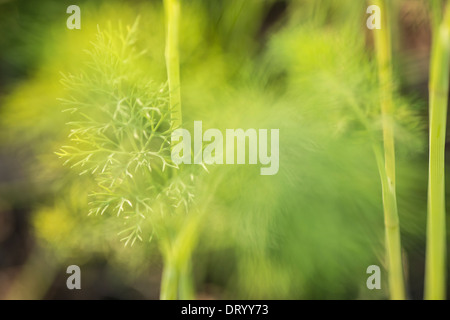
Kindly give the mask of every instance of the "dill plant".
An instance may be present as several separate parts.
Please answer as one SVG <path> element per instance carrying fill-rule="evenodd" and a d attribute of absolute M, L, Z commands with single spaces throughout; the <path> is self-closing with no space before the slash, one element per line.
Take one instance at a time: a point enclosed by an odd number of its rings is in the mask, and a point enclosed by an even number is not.
<path fill-rule="evenodd" d="M 187 265 L 195 240 L 195 227 L 190 222 L 196 219 L 184 219 L 193 201 L 193 174 L 187 170 L 179 173 L 179 167 L 172 162 L 170 151 L 171 134 L 179 123 L 173 120 L 173 109 L 166 84 L 157 85 L 138 68 L 145 54 L 138 46 L 138 20 L 133 26 L 124 28 L 120 24 L 118 30 L 111 27 L 98 31 L 96 40 L 89 51 L 85 70 L 76 75 L 65 75 L 62 81 L 68 89 L 67 98 L 61 99 L 66 106 L 65 112 L 71 112 L 69 144 L 63 146 L 57 154 L 65 160 L 64 164 L 78 171 L 80 175 L 89 175 L 96 181 L 96 189 L 90 192 L 89 215 L 114 215 L 124 223 L 119 235 L 125 246 L 132 246 L 137 241 L 150 241 L 156 235 L 164 260 L 164 266 L 161 293 L 161 299 L 191 298 L 193 293 L 190 276 L 190 270 Z"/>
<path fill-rule="evenodd" d="M 336 29 L 304 29 L 298 32 L 290 29 L 274 37 L 273 49 L 279 51 L 284 46 L 283 52 L 295 61 L 282 56 L 271 60 L 282 65 L 288 81 L 276 81 L 289 87 L 288 92 L 280 98 L 278 89 L 275 100 L 268 89 L 269 79 L 280 79 L 280 68 L 276 67 L 271 74 L 265 71 L 266 66 L 253 57 L 246 62 L 244 71 L 241 65 L 235 66 L 237 58 L 245 59 L 250 43 L 240 39 L 247 39 L 248 30 L 236 27 L 237 40 L 231 55 L 218 54 L 212 44 L 208 43 L 208 55 L 198 57 L 195 72 L 203 81 L 185 74 L 183 104 L 188 107 L 194 105 L 185 116 L 195 120 L 195 112 L 217 119 L 217 126 L 245 126 L 256 115 L 265 120 L 263 127 L 283 125 L 285 140 L 284 164 L 280 174 L 269 181 L 260 179 L 244 168 L 236 173 L 231 167 L 223 175 L 228 183 L 221 185 L 221 201 L 208 208 L 215 215 L 209 215 L 208 231 L 211 238 L 201 246 L 213 246 L 211 252 L 225 246 L 243 251 L 242 257 L 234 276 L 236 290 L 232 294 L 243 297 L 292 298 L 294 294 L 303 298 L 317 297 L 338 298 L 362 282 L 355 275 L 373 259 L 371 249 L 377 229 L 371 227 L 380 222 L 377 177 L 364 139 L 362 144 L 355 143 L 360 134 L 358 124 L 352 119 L 356 113 L 371 131 L 379 117 L 376 82 L 367 81 L 369 59 L 361 59 L 361 48 L 354 45 L 356 25 L 347 33 L 336 23 Z M 182 262 L 188 254 L 196 235 L 192 228 L 185 228 L 196 223 L 190 219 L 183 229 L 176 226 L 169 228 L 169 219 L 159 220 L 158 198 L 152 207 L 154 212 L 144 212 L 152 215 L 153 225 L 143 218 L 141 238 L 146 241 L 154 225 L 159 232 L 155 238 L 168 240 L 161 242 L 162 254 L 171 258 L 165 261 L 165 270 L 169 270 L 168 260 L 172 261 L 172 275 L 163 297 L 178 296 Z M 69 229 L 77 229 L 77 238 L 71 240 L 75 246 L 61 248 L 66 252 L 79 247 L 82 240 L 85 248 L 96 248 L 89 240 L 96 239 L 102 249 L 105 244 L 92 234 L 115 227 L 117 222 L 127 222 L 109 207 L 97 217 L 87 217 L 82 224 L 87 228 L 79 233 L 79 222 L 73 222 Z M 46 123 L 55 123 L 56 133 L 64 132 L 56 125 L 64 122 L 50 113 L 52 101 L 36 101 L 34 97 L 45 89 L 39 87 L 31 94 L 24 94 L 22 90 L 16 95 L 27 100 L 23 108 L 24 120 L 45 119 Z M 338 17 L 347 23 L 359 19 L 348 19 L 349 15 L 359 17 L 363 11 L 354 1 L 342 1 L 334 6 L 344 12 L 333 17 L 333 23 Z M 62 207 L 55 206 L 55 217 L 60 217 L 63 210 L 74 211 L 74 203 L 85 200 L 79 195 L 88 190 L 98 191 L 99 186 L 87 184 L 70 193 L 73 200 Z M 204 43 L 206 31 L 198 36 L 197 43 L 190 37 L 186 37 L 187 30 L 192 33 L 192 23 L 198 20 L 199 7 L 193 7 L 195 14 L 183 19 L 190 27 L 183 29 L 185 42 L 194 47 Z M 220 77 L 231 72 L 239 67 L 239 77 L 231 97 L 225 102 L 223 96 L 229 84 Z M 69 239 L 62 229 L 56 238 L 44 229 L 57 224 L 53 221 L 40 221 L 40 232 L 48 236 L 53 243 L 62 244 Z M 408 195 L 408 203 L 412 205 L 411 215 L 418 215 L 415 197 Z M 134 64 L 129 65 L 125 75 L 142 74 Z M 81 180 L 95 178 L 100 171 L 93 173 L 84 172 Z M 74 214 L 77 220 L 86 209 L 81 204 Z M 35 124 L 14 121 L 26 128 L 38 129 Z M 75 90 L 72 95 L 84 103 L 90 97 L 83 97 Z M 335 280 L 344 275 L 348 276 L 345 287 Z M 157 48 L 159 43 L 146 42 L 145 48 Z M 216 187 L 212 182 L 205 186 L 210 194 Z M 168 180 L 175 179 L 176 168 L 169 168 L 171 175 Z M 51 62 L 64 55 L 52 52 Z M 41 145 L 37 140 L 27 144 L 40 149 Z M 82 173 L 88 164 L 73 167 Z M 218 265 L 233 271 L 233 264 L 229 269 L 222 259 Z M 123 7 L 113 9 L 123 18 Z M 170 84 L 163 97 L 169 101 Z M 130 260 L 130 251 L 128 247 L 124 258 Z M 54 171 L 54 167 L 45 162 L 48 171 Z M 415 172 L 413 167 L 407 167 L 410 176 Z M 248 17 L 255 13 L 249 9 L 244 16 Z M 224 269 L 215 268 L 222 278 Z M 292 21 L 308 21 L 309 16 Z M 125 208 L 133 215 L 133 210 L 125 203 Z M 31 109 L 37 114 L 33 117 L 29 117 Z M 189 249 L 178 254 L 185 245 Z M 185 44 L 183 57 L 188 56 Z M 71 52 L 76 52 L 79 46 L 74 46 Z M 17 114 L 17 108 L 13 108 L 11 114 Z M 23 139 L 23 134 L 18 134 L 16 139 Z M 133 250 L 140 249 L 136 241 Z M 230 13 L 230 20 L 238 20 Z M 40 108 L 29 108 L 30 103 Z M 230 43 L 229 36 L 222 41 Z M 349 105 L 355 113 L 348 112 Z M 212 101 L 218 108 L 211 108 Z M 412 165 L 409 158 L 405 165 Z M 343 251 L 344 248 L 360 249 Z M 190 12 L 185 9 L 184 18 Z M 149 88 L 159 90 L 157 85 Z M 417 181 L 409 180 L 411 186 Z M 205 0 L 211 7 L 213 2 Z M 279 239 L 290 239 L 280 243 Z M 206 27 L 210 33 L 210 23 Z M 78 183 L 71 180 L 70 185 Z"/>
<path fill-rule="evenodd" d="M 191 252 L 196 240 L 195 234 L 197 230 L 198 216 L 187 221 L 187 224 L 179 228 L 179 234 L 175 236 L 168 236 L 170 240 L 164 243 L 164 247 L 163 251 L 165 267 L 163 271 L 161 287 L 161 299 L 194 299 L 194 292 L 191 274 Z M 173 129 L 181 127 L 182 123 L 179 51 L 179 30 L 181 5 L 179 0 L 164 0 L 165 22 L 166 29 L 165 34 L 166 39 L 165 56 L 170 102 L 170 118 Z M 170 149 L 174 146 L 171 140 Z"/>
<path fill-rule="evenodd" d="M 338 145 L 343 150 L 347 144 L 360 145 L 361 151 L 353 165 L 352 175 L 355 171 L 371 179 L 365 188 L 364 192 L 373 192 L 372 196 L 367 196 L 371 203 L 357 209 L 359 213 L 368 212 L 370 207 L 382 213 L 382 204 L 379 198 L 379 183 L 375 184 L 377 173 L 381 179 L 384 204 L 389 204 L 389 213 L 396 213 L 396 195 L 390 193 L 383 146 L 383 116 L 380 110 L 380 75 L 376 61 L 367 54 L 367 46 L 361 37 L 355 37 L 355 30 L 362 28 L 358 19 L 346 20 L 332 30 L 323 27 L 327 25 L 328 19 L 318 19 L 313 26 L 307 22 L 309 17 L 304 17 L 304 21 L 295 16 L 294 29 L 280 33 L 273 39 L 272 52 L 277 56 L 276 63 L 283 65 L 289 76 L 287 83 L 288 88 L 286 94 L 302 104 L 298 111 L 314 125 L 310 128 L 304 123 L 302 127 L 308 129 L 314 143 L 322 148 L 328 143 Z M 396 112 L 389 115 L 389 125 L 391 130 L 395 127 L 399 143 L 402 179 L 401 195 L 402 205 L 411 200 L 405 198 L 405 182 L 418 175 L 412 168 L 412 163 L 403 156 L 407 153 L 409 157 L 422 146 L 419 137 L 421 126 L 409 100 L 399 96 L 391 83 L 388 92 L 392 104 L 396 106 Z M 403 271 L 401 265 L 401 250 L 398 242 L 394 243 L 395 261 L 400 263 L 393 267 L 400 271 L 391 278 L 396 288 L 396 299 L 404 298 Z M 343 1 L 335 4 L 338 10 L 342 10 L 344 18 L 349 15 L 360 16 L 365 4 L 352 1 Z M 399 234 L 399 228 L 387 231 L 386 225 L 382 233 L 382 220 L 378 216 L 375 220 L 360 222 L 368 226 L 380 226 L 380 228 L 366 229 L 366 236 L 373 232 L 392 235 Z M 346 159 L 347 165 L 342 165 L 343 169 L 352 163 L 345 155 L 338 153 L 333 157 L 334 161 L 342 161 Z M 349 190 L 353 186 L 347 185 L 344 194 L 355 194 L 362 190 Z M 373 167 L 363 165 L 364 160 L 368 161 L 367 154 L 371 157 L 370 161 L 376 160 Z M 343 216 L 351 217 L 350 209 L 345 209 Z M 392 266 L 387 255 L 387 269 L 391 272 Z M 379 250 L 389 251 L 387 242 Z M 366 239 L 372 247 L 376 239 Z M 311 170 L 318 163 L 312 162 L 308 169 Z M 332 182 L 322 181 L 323 188 Z M 338 204 L 330 210 L 337 213 Z M 361 188 L 364 182 L 360 181 L 357 185 Z M 327 146 L 332 150 L 336 146 Z M 304 11 L 299 8 L 299 15 Z M 417 213 L 417 208 L 410 210 Z M 319 126 L 326 123 L 328 127 Z M 356 205 L 352 200 L 350 206 Z M 353 150 L 355 156 L 359 152 Z M 332 176 L 337 181 L 339 177 Z M 339 184 L 340 189 L 345 187 Z"/>

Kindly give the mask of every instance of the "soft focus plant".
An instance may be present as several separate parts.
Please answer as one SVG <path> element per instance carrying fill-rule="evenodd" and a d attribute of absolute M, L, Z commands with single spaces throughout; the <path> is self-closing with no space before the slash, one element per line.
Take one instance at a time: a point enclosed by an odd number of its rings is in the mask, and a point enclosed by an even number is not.
<path fill-rule="evenodd" d="M 112 214 L 123 220 L 123 229 L 119 233 L 125 246 L 132 245 L 137 241 L 150 241 L 155 234 L 162 243 L 161 248 L 166 259 L 161 292 L 161 297 L 165 299 L 177 298 L 178 279 L 172 280 L 179 274 L 185 259 L 172 261 L 179 258 L 173 251 L 179 252 L 174 242 L 178 235 L 174 236 L 170 221 L 173 216 L 184 215 L 188 212 L 193 199 L 192 182 L 193 178 L 192 174 L 177 174 L 178 166 L 173 164 L 170 155 L 170 145 L 171 133 L 178 122 L 173 119 L 173 110 L 179 106 L 169 103 L 169 92 L 166 85 L 155 85 L 139 68 L 139 61 L 143 54 L 136 45 L 138 30 L 137 20 L 134 25 L 125 29 L 120 27 L 117 33 L 112 27 L 105 31 L 100 29 L 92 50 L 88 51 L 87 69 L 78 75 L 66 75 L 63 80 L 68 89 L 68 99 L 61 99 L 68 108 L 64 111 L 72 113 L 72 120 L 68 124 L 72 127 L 69 137 L 72 143 L 62 147 L 58 155 L 65 160 L 65 164 L 79 170 L 80 175 L 89 174 L 96 180 L 97 190 L 92 190 L 89 213 L 95 215 Z M 183 238 L 183 254 L 189 258 L 189 239 Z M 184 279 L 190 277 L 189 272 L 185 271 Z M 169 83 L 176 81 L 171 76 Z"/>
<path fill-rule="evenodd" d="M 382 205 L 377 165 L 372 154 L 372 141 L 382 147 L 382 132 L 376 64 L 367 52 L 361 30 L 364 1 L 290 1 L 274 22 L 266 19 L 274 1 L 183 1 L 183 13 L 180 17 L 180 63 L 182 72 L 183 124 L 187 129 L 194 120 L 203 120 L 205 128 L 280 128 L 280 172 L 266 180 L 259 176 L 257 168 L 246 166 L 208 167 L 209 175 L 195 175 L 195 184 L 190 183 L 190 168 L 175 169 L 167 165 L 160 179 L 156 169 L 150 173 L 143 164 L 136 170 L 134 163 L 125 171 L 133 155 L 139 157 L 132 141 L 139 147 L 146 127 L 152 129 L 147 119 L 140 120 L 138 97 L 144 106 L 159 108 L 163 114 L 170 113 L 170 87 L 163 84 L 167 78 L 164 61 L 164 30 L 162 2 L 140 3 L 105 2 L 104 6 L 93 4 L 83 12 L 83 28 L 76 32 L 64 31 L 57 23 L 42 41 L 45 45 L 40 55 L 37 75 L 26 79 L 12 91 L 2 109 L 1 143 L 20 148 L 29 174 L 32 217 L 38 248 L 59 258 L 47 259 L 35 273 L 57 275 L 67 263 L 82 263 L 98 257 L 105 260 L 120 282 L 133 278 L 129 285 L 149 297 L 156 297 L 149 286 L 142 285 L 151 279 L 146 272 L 156 273 L 161 254 L 168 269 L 167 257 L 171 257 L 173 274 L 165 296 L 181 298 L 186 294 L 179 294 L 184 271 L 194 269 L 198 292 L 210 298 L 282 299 L 383 298 L 389 294 L 385 290 L 369 292 L 365 286 L 367 266 L 384 260 Z M 397 142 L 398 202 L 406 247 L 420 243 L 426 200 L 425 162 L 420 153 L 424 148 L 420 133 L 423 127 L 413 112 L 418 104 L 394 91 L 396 111 L 394 122 Z M 56 96 L 80 103 L 95 104 L 95 108 L 84 108 L 85 114 L 104 124 L 113 122 L 124 140 L 118 145 L 103 141 L 94 125 L 80 114 L 81 108 L 61 113 Z M 196 201 L 190 203 L 189 213 L 171 207 L 163 195 L 151 202 L 157 190 L 145 191 L 151 184 L 162 190 L 173 181 L 180 181 L 195 193 Z M 85 163 L 68 169 L 89 155 L 77 155 L 64 168 L 53 152 L 63 145 L 90 151 L 104 149 L 107 143 L 110 151 L 124 149 L 112 157 L 119 160 L 107 165 L 110 175 L 101 174 L 102 165 L 93 173 L 95 160 L 105 164 L 107 152 L 97 151 Z M 81 53 L 90 39 L 98 46 L 96 27 L 98 23 L 107 47 L 99 65 L 109 75 L 119 74 L 115 82 L 105 80 L 103 72 L 93 71 L 82 63 L 90 57 Z M 133 46 L 131 64 L 114 57 L 127 35 L 127 29 L 108 28 L 108 20 L 132 25 L 138 12 L 142 15 Z M 147 151 L 155 151 L 161 140 L 169 136 L 170 116 L 166 114 L 164 128 L 155 132 L 161 136 Z M 78 132 L 78 139 L 95 141 L 96 145 L 67 140 L 68 129 L 77 130 L 87 123 L 87 132 Z M 78 83 L 63 93 L 59 86 L 59 70 Z M 113 185 L 112 195 L 98 184 L 114 176 L 120 177 Z M 140 204 L 138 209 L 146 218 L 136 214 L 136 196 L 141 196 L 153 211 Z M 192 266 L 190 259 L 194 242 L 201 237 Z M 132 234 L 140 222 L 142 242 Z M 162 170 L 162 161 L 149 155 L 155 167 Z M 106 200 L 117 199 L 101 214 Z M 114 139 L 113 129 L 106 129 L 106 137 Z M 122 125 L 123 119 L 134 119 L 129 126 Z M 117 102 L 124 97 L 114 121 Z M 79 85 L 78 79 L 89 82 L 93 86 Z M 138 139 L 133 140 L 135 126 L 139 128 Z M 118 217 L 122 195 L 126 200 Z M 16 198 L 21 200 L 24 189 L 20 189 Z M 167 209 L 163 220 L 160 208 Z M 53 227 L 65 220 L 61 229 Z M 55 263 L 51 268 L 44 263 Z"/>

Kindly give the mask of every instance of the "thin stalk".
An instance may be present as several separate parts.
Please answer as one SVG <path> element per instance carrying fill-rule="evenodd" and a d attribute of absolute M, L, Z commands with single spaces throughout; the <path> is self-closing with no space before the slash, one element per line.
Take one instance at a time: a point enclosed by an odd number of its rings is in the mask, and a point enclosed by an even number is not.
<path fill-rule="evenodd" d="M 198 227 L 202 217 L 202 213 L 198 212 L 190 212 L 190 216 L 183 224 L 183 229 L 177 236 L 176 242 L 174 246 L 174 251 L 176 255 L 179 273 L 179 299 L 184 300 L 191 300 L 195 298 L 195 293 L 192 272 L 192 254 L 198 240 Z"/>
<path fill-rule="evenodd" d="M 436 46 L 435 42 L 437 39 L 436 34 L 435 34 L 437 30 L 439 30 L 440 25 L 442 21 L 442 18 L 443 0 L 432 0 L 430 1 L 431 13 L 431 25 L 433 34 L 432 35 L 432 42 L 433 40 L 432 47 L 433 51 Z"/>
<path fill-rule="evenodd" d="M 180 261 L 179 272 L 179 296 L 180 300 L 190 300 L 194 299 L 195 296 L 194 287 L 192 276 L 191 258 L 190 257 L 185 261 Z"/>
<path fill-rule="evenodd" d="M 179 273 L 175 262 L 173 257 L 170 254 L 165 257 L 164 262 L 162 278 L 161 286 L 160 299 L 163 300 L 176 300 L 178 297 L 178 289 Z"/>
<path fill-rule="evenodd" d="M 172 234 L 168 233 L 166 239 L 161 244 L 161 248 L 164 258 L 164 265 L 160 296 L 161 300 L 173 300 L 177 299 L 184 300 L 191 300 L 195 298 L 195 293 L 192 275 L 192 265 L 191 263 L 193 251 L 197 243 L 198 227 L 202 215 L 198 213 L 191 213 L 188 219 L 183 221 L 179 232 Z"/>
<path fill-rule="evenodd" d="M 427 230 L 427 245 L 425 287 L 425 299 L 446 299 L 446 223 L 445 200 L 445 151 L 446 129 L 447 111 L 449 87 L 450 45 L 450 4 L 448 4 L 443 23 L 433 22 L 434 29 L 432 54 L 430 68 L 429 93 L 430 115 L 429 155 L 428 213 Z M 438 8 L 440 1 L 434 1 L 434 20 L 439 19 Z"/>
<path fill-rule="evenodd" d="M 165 39 L 166 37 L 165 58 L 169 89 L 170 104 L 171 124 L 174 129 L 181 127 L 182 121 L 181 102 L 180 79 L 179 54 L 179 31 L 180 9 L 180 0 L 163 0 L 164 6 L 166 30 Z M 187 282 L 183 279 L 187 276 L 180 274 L 180 267 L 178 262 L 176 248 L 169 242 L 163 251 L 165 255 L 160 296 L 160 300 L 173 300 L 178 299 L 179 289 L 180 283 Z M 170 144 L 172 149 L 173 143 Z"/>
<path fill-rule="evenodd" d="M 194 286 L 192 278 L 191 260 L 189 256 L 185 261 L 183 258 L 176 250 L 171 253 L 173 254 L 167 254 L 164 260 L 160 297 L 161 300 L 174 300 L 178 299 L 183 300 L 193 300 L 195 296 Z"/>
<path fill-rule="evenodd" d="M 375 47 L 378 66 L 378 70 L 380 87 L 381 107 L 383 131 L 384 155 L 384 169 L 382 164 L 379 169 L 382 182 L 382 188 L 385 223 L 386 243 L 388 264 L 390 299 L 397 300 L 405 299 L 405 293 L 400 232 L 400 227 L 398 214 L 396 194 L 395 151 L 393 120 L 394 109 L 393 96 L 393 82 L 391 37 L 390 24 L 387 12 L 388 8 L 386 0 L 377 0 L 372 2 L 381 8 L 381 29 L 374 30 Z"/>
<path fill-rule="evenodd" d="M 180 9 L 180 0 L 164 0 L 164 4 L 166 21 L 166 41 L 165 56 L 168 79 L 170 100 L 171 116 L 171 120 L 173 128 L 177 128 L 181 127 L 182 121 L 181 103 L 180 82 L 179 51 L 179 31 Z"/>

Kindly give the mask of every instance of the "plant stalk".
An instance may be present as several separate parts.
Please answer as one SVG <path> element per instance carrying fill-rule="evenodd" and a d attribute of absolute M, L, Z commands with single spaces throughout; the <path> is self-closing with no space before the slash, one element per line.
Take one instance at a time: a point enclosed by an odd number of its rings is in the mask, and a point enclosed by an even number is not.
<path fill-rule="evenodd" d="M 450 45 L 450 3 L 447 7 L 443 23 L 437 23 L 440 1 L 434 1 L 433 44 L 430 68 L 429 93 L 430 114 L 429 155 L 428 209 L 427 230 L 427 243 L 425 289 L 425 299 L 440 300 L 446 298 L 446 221 L 445 198 L 445 152 L 446 130 L 447 111 L 449 87 Z"/>
<path fill-rule="evenodd" d="M 195 294 L 194 285 L 192 277 L 192 253 L 197 243 L 198 224 L 199 224 L 201 215 L 197 214 L 192 214 L 189 219 L 184 221 L 181 230 L 172 237 L 170 236 L 163 241 L 161 249 L 164 257 L 164 264 L 160 296 L 161 300 L 173 300 L 177 299 L 184 300 L 191 300 L 195 298 Z"/>
<path fill-rule="evenodd" d="M 164 262 L 162 278 L 161 286 L 160 299 L 163 300 L 176 300 L 178 297 L 178 285 L 179 277 L 177 267 L 175 262 L 172 256 L 169 255 L 165 257 Z"/>
<path fill-rule="evenodd" d="M 181 103 L 180 80 L 179 51 L 179 31 L 180 9 L 180 0 L 164 0 L 164 5 L 166 21 L 166 41 L 165 56 L 168 80 L 170 100 L 171 118 L 172 127 L 175 129 L 181 127 L 182 121 Z"/>
<path fill-rule="evenodd" d="M 166 256 L 164 260 L 160 297 L 161 300 L 193 300 L 195 296 L 194 287 L 192 279 L 191 259 L 189 258 L 185 260 L 179 259 L 183 257 L 175 255 L 177 253 L 173 253 Z"/>
<path fill-rule="evenodd" d="M 179 280 L 179 296 L 180 300 L 190 300 L 194 299 L 195 295 L 194 288 L 194 286 L 192 277 L 191 256 L 184 261 L 180 261 Z"/>
<path fill-rule="evenodd" d="M 187 226 L 182 226 L 186 230 L 181 230 L 180 234 L 172 241 L 166 244 L 164 251 L 165 255 L 165 262 L 161 287 L 161 299 L 166 300 L 180 299 L 183 300 L 189 300 L 195 297 L 191 271 L 191 255 L 194 244 L 189 241 L 183 244 Z M 181 128 L 182 122 L 181 95 L 180 84 L 179 43 L 180 0 L 164 0 L 164 4 L 166 23 L 166 41 L 165 56 L 168 80 L 170 101 L 171 119 L 171 125 L 173 129 Z M 175 144 L 171 143 L 171 148 Z"/>
<path fill-rule="evenodd" d="M 374 30 L 375 48 L 378 66 L 380 89 L 381 106 L 383 133 L 384 153 L 384 165 L 379 166 L 382 183 L 383 204 L 384 210 L 386 242 L 389 280 L 390 298 L 394 300 L 400 300 L 405 299 L 405 291 L 403 270 L 399 220 L 396 195 L 395 148 L 393 122 L 394 107 L 393 98 L 392 50 L 390 24 L 387 9 L 388 11 L 387 0 L 377 0 L 373 3 L 380 7 L 381 11 L 381 29 Z"/>

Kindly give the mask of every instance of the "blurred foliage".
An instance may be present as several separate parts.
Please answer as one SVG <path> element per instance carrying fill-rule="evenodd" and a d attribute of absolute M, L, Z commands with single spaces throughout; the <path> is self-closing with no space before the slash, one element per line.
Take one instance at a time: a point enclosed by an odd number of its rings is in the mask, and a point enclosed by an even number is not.
<path fill-rule="evenodd" d="M 259 168 L 250 165 L 208 167 L 209 173 L 196 174 L 193 207 L 202 217 L 196 231 L 199 243 L 194 254 L 193 267 L 199 293 L 211 286 L 220 287 L 216 297 L 225 298 L 317 299 L 332 298 L 348 299 L 385 297 L 386 292 L 368 292 L 365 288 L 367 266 L 384 262 L 383 217 L 380 181 L 371 143 L 381 143 L 376 67 L 364 33 L 364 4 L 350 0 L 230 1 L 190 0 L 182 3 L 180 56 L 184 127 L 192 129 L 193 120 L 202 120 L 204 128 L 280 128 L 280 172 L 274 176 L 259 176 Z M 69 260 L 83 262 L 101 255 L 123 278 L 134 279 L 144 276 L 149 267 L 155 273 L 160 262 L 157 243 L 145 237 L 125 249 L 121 241 L 124 224 L 115 215 L 89 216 L 88 194 L 99 187 L 98 177 L 70 170 L 54 153 L 71 142 L 69 136 L 88 139 L 88 145 L 98 145 L 101 137 L 90 122 L 89 130 L 82 131 L 86 124 L 74 123 L 73 116 L 58 98 L 68 101 L 73 98 L 73 83 L 89 118 L 109 126 L 113 121 L 96 106 L 112 104 L 107 92 L 118 84 L 109 82 L 108 65 L 128 80 L 124 95 L 137 94 L 125 103 L 124 112 L 132 111 L 133 121 L 119 126 L 133 141 L 133 133 L 146 127 L 144 110 L 130 107 L 165 100 L 166 91 L 158 92 L 165 80 L 163 11 L 161 1 L 105 1 L 81 3 L 82 30 L 65 29 L 67 1 L 56 2 L 42 1 L 34 10 L 29 1 L 11 1 L 0 4 L 1 28 L 11 30 L 0 41 L 1 58 L 11 75 L 2 76 L 2 81 L 14 79 L 14 83 L 1 98 L 0 117 L 0 147 L 19 159 L 25 179 L 11 191 L 12 184 L 0 184 L 0 200 L 8 204 L 10 192 L 20 196 L 26 186 L 31 194 L 32 224 L 38 245 L 53 256 L 57 265 Z M 425 231 L 426 195 L 425 120 L 418 116 L 425 103 L 398 92 L 395 97 L 397 107 L 396 122 L 399 211 L 406 255 L 423 238 Z M 139 57 L 124 64 L 111 48 L 111 60 L 104 58 L 105 48 L 101 49 L 90 70 L 86 66 L 98 29 L 108 31 L 111 42 L 120 41 L 120 34 L 111 31 L 132 27 L 138 15 L 140 20 L 133 45 Z M 152 177 L 131 172 L 122 178 L 137 183 L 133 189 L 127 189 L 127 198 L 136 198 L 159 184 Z M 66 90 L 60 81 L 64 74 L 72 85 Z M 108 127 L 108 138 L 119 133 Z M 113 166 L 108 174 L 125 171 Z M 99 91 L 99 83 L 105 86 L 106 94 Z M 103 154 L 97 154 L 98 161 L 106 160 Z M 164 111 L 166 107 L 162 101 L 157 107 Z M 135 214 L 135 204 L 126 215 Z"/>

